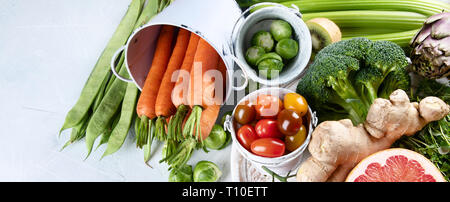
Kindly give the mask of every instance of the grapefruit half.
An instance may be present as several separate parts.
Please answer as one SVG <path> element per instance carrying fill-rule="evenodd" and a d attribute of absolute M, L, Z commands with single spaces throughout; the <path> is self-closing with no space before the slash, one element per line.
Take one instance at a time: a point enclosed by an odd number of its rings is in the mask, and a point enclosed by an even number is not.
<path fill-rule="evenodd" d="M 433 163 L 425 157 L 418 153 L 410 150 L 399 148 L 394 148 L 392 149 L 383 150 L 369 156 L 364 159 L 356 166 L 353 169 L 347 177 L 346 182 L 446 182 L 444 177 Z"/>

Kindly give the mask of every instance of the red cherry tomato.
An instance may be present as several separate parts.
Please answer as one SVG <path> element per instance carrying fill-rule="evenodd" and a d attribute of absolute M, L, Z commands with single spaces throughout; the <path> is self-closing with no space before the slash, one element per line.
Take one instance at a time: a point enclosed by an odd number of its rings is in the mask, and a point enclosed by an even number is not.
<path fill-rule="evenodd" d="M 263 119 L 259 121 L 258 121 L 255 127 L 256 133 L 260 138 L 282 138 L 284 137 L 282 133 L 279 130 L 277 125 L 277 121 L 272 119 Z"/>
<path fill-rule="evenodd" d="M 278 114 L 277 121 L 278 129 L 285 135 L 289 136 L 294 135 L 298 132 L 303 123 L 303 119 L 302 118 L 296 111 L 289 109 L 284 109 Z"/>
<path fill-rule="evenodd" d="M 248 150 L 250 150 L 252 142 L 259 138 L 256 133 L 254 128 L 250 125 L 245 125 L 238 129 L 237 138 L 239 142 L 240 142 L 242 146 Z"/>
<path fill-rule="evenodd" d="M 234 116 L 235 120 L 242 125 L 247 124 L 251 122 L 255 119 L 256 113 L 254 106 L 249 102 L 247 100 L 246 102 L 239 104 L 236 108 Z"/>
<path fill-rule="evenodd" d="M 262 138 L 255 140 L 251 145 L 251 151 L 256 155 L 266 157 L 277 157 L 282 156 L 285 152 L 285 144 L 282 140 L 275 138 Z"/>
<path fill-rule="evenodd" d="M 280 99 L 280 98 L 270 95 L 259 95 L 257 99 L 257 102 L 255 108 L 257 113 L 257 117 L 270 118 L 276 118 L 277 114 L 281 111 L 283 107 L 283 103 Z"/>

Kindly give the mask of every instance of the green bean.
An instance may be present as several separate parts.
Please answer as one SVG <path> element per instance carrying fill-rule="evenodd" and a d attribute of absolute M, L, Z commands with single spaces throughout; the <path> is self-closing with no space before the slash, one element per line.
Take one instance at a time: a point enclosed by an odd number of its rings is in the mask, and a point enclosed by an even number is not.
<path fill-rule="evenodd" d="M 101 139 L 99 144 L 97 146 L 96 150 L 102 145 L 108 142 L 112 133 L 113 130 L 117 125 L 121 116 L 121 110 L 118 110 L 114 116 L 109 127 L 106 132 L 101 135 Z"/>
<path fill-rule="evenodd" d="M 106 84 L 106 88 L 104 90 L 105 93 L 110 89 L 112 84 L 117 78 L 115 76 L 111 75 L 111 74 L 113 73 L 110 73 L 110 78 L 107 85 Z M 125 57 L 124 58 L 121 54 L 119 61 L 117 62 L 116 71 L 117 72 L 119 72 L 123 64 Z"/>
<path fill-rule="evenodd" d="M 87 158 L 90 154 L 95 141 L 99 135 L 107 131 L 108 124 L 113 117 L 115 113 L 119 108 L 120 104 L 124 97 L 127 85 L 127 83 L 117 79 L 113 83 L 109 91 L 105 95 L 100 104 L 97 110 L 95 111 L 90 120 L 86 131 L 86 146 L 88 150 Z M 119 73 L 122 75 L 128 74 L 126 68 L 123 67 Z"/>
<path fill-rule="evenodd" d="M 132 31 L 139 15 L 140 8 L 142 4 L 142 0 L 133 0 L 130 5 L 129 8 L 109 42 L 105 49 L 99 58 L 81 93 L 80 97 L 75 105 L 68 113 L 66 117 L 65 122 L 61 128 L 60 133 L 64 130 L 74 127 L 81 122 L 88 112 L 96 98 L 102 85 L 101 85 L 105 78 L 109 74 L 110 61 L 115 51 L 119 49 L 123 45 L 124 45 Z"/>
<path fill-rule="evenodd" d="M 60 150 L 61 151 L 71 144 L 77 141 L 82 139 L 85 135 L 86 130 L 88 122 L 89 122 L 90 116 L 91 113 L 89 112 L 83 119 L 81 122 L 74 127 L 73 128 L 71 132 L 70 138 Z"/>
<path fill-rule="evenodd" d="M 124 142 L 129 131 L 133 118 L 135 114 L 136 101 L 138 96 L 139 91 L 138 90 L 134 83 L 129 83 L 126 92 L 124 100 L 122 104 L 121 115 L 118 124 L 114 128 L 108 141 L 107 146 L 102 158 L 106 156 L 114 153 L 120 149 Z"/>

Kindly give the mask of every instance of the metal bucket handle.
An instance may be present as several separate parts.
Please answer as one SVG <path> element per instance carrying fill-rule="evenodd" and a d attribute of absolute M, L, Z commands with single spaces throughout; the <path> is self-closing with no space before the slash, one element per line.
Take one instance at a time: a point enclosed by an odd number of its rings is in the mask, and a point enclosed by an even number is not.
<path fill-rule="evenodd" d="M 125 82 L 133 82 L 133 80 L 125 78 L 120 75 L 119 74 L 116 70 L 116 65 L 115 65 L 118 55 L 125 50 L 126 46 L 123 46 L 119 48 L 114 54 L 111 60 L 110 67 L 111 65 L 111 70 L 114 75 L 121 80 Z"/>

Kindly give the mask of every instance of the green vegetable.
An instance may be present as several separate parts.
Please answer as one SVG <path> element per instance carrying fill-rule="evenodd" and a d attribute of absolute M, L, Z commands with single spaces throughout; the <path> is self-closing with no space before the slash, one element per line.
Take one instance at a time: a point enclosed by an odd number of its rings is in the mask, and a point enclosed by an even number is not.
<path fill-rule="evenodd" d="M 255 34 L 252 38 L 252 40 L 251 42 L 252 46 L 258 46 L 264 48 L 265 52 L 270 52 L 273 48 L 275 43 L 274 40 L 269 32 L 265 31 L 260 31 L 256 33 Z"/>
<path fill-rule="evenodd" d="M 231 134 L 230 132 L 226 131 L 225 130 L 226 135 L 226 139 L 225 143 L 217 150 L 221 150 L 225 148 L 230 144 L 232 139 Z"/>
<path fill-rule="evenodd" d="M 193 178 L 194 182 L 214 182 L 218 181 L 222 174 L 222 173 L 217 165 L 212 162 L 206 161 L 202 161 L 198 162 L 194 169 Z"/>
<path fill-rule="evenodd" d="M 193 175 L 192 166 L 188 165 L 184 165 L 181 169 L 178 170 L 174 169 L 170 172 L 169 177 L 169 182 L 193 182 Z"/>
<path fill-rule="evenodd" d="M 423 27 L 412 40 L 411 45 L 414 49 L 411 53 L 412 69 L 420 75 L 432 79 L 437 79 L 445 77 L 450 78 L 450 12 L 433 15 L 428 19 L 427 19 Z"/>
<path fill-rule="evenodd" d="M 268 174 L 272 176 L 272 182 L 275 182 L 275 179 L 277 179 L 281 182 L 288 182 L 286 181 L 290 178 L 296 177 L 296 174 L 292 175 L 290 175 L 291 172 L 289 171 L 286 176 L 281 176 L 276 173 L 265 166 L 262 166 L 262 169 L 268 173 Z"/>
<path fill-rule="evenodd" d="M 272 79 L 278 77 L 283 68 L 284 65 L 282 61 L 281 60 L 273 59 L 266 59 L 258 63 L 258 66 L 259 74 L 268 79 Z"/>
<path fill-rule="evenodd" d="M 119 108 L 122 101 L 124 97 L 127 85 L 127 83 L 119 80 L 115 80 L 110 89 L 102 100 L 98 108 L 94 113 L 91 118 L 88 124 L 86 131 L 86 145 L 88 152 L 86 159 L 90 155 L 95 141 L 97 137 L 106 132 L 109 121 L 111 120 Z M 122 68 L 120 72 L 121 75 L 125 75 L 128 74 L 126 68 Z"/>
<path fill-rule="evenodd" d="M 416 151 L 431 160 L 440 170 L 447 181 L 450 181 L 450 160 L 449 156 L 450 146 L 450 115 L 447 115 L 445 118 L 428 124 L 419 132 L 412 136 L 404 136 L 394 143 L 393 147 L 400 147 Z M 433 80 L 425 79 L 419 83 L 417 90 L 414 95 L 413 94 L 410 100 L 417 101 L 428 96 L 435 96 L 440 98 L 450 105 L 450 87 L 440 84 Z"/>
<path fill-rule="evenodd" d="M 271 53 L 267 53 L 260 57 L 258 61 L 257 60 L 256 65 L 259 65 L 260 62 L 267 59 L 273 59 L 277 60 L 282 61 L 282 57 L 276 53 L 274 52 L 269 52 Z"/>
<path fill-rule="evenodd" d="M 252 65 L 256 65 L 258 60 L 265 54 L 265 52 L 264 48 L 257 46 L 252 46 L 246 51 L 246 55 L 245 57 L 247 62 Z"/>
<path fill-rule="evenodd" d="M 111 133 L 111 135 L 108 141 L 107 147 L 102 157 L 112 154 L 119 150 L 123 144 L 125 140 L 131 125 L 135 112 L 136 100 L 138 96 L 138 90 L 134 83 L 129 83 L 126 91 L 124 100 L 122 104 L 121 114 L 119 121 L 116 126 Z"/>
<path fill-rule="evenodd" d="M 424 78 L 420 83 L 419 81 L 419 83 L 414 96 L 410 99 L 417 101 L 420 99 L 418 98 L 424 98 L 428 96 L 434 96 L 438 97 L 448 104 L 450 104 L 450 86 L 450 82 L 447 82 L 446 86 L 440 83 L 439 83 L 434 80 Z"/>
<path fill-rule="evenodd" d="M 337 42 L 330 45 L 321 50 L 316 56 L 314 61 L 308 69 L 305 75 L 299 82 L 297 88 L 297 92 L 304 96 L 313 109 L 317 111 L 320 121 L 329 120 L 338 120 L 348 118 L 356 125 L 364 121 L 370 106 L 375 98 L 379 97 L 386 98 L 393 91 L 397 89 L 402 89 L 409 92 L 410 80 L 405 70 L 408 63 L 405 55 L 402 49 L 397 45 L 391 42 L 385 41 L 377 41 L 373 42 L 365 38 L 354 38 L 354 39 Z"/>
<path fill-rule="evenodd" d="M 119 25 L 97 62 L 83 89 L 79 98 L 75 105 L 68 113 L 63 126 L 60 131 L 61 132 L 66 129 L 77 127 L 77 132 L 82 131 L 80 125 L 82 126 L 86 125 L 86 121 L 90 121 L 90 114 L 93 110 L 92 109 L 93 104 L 97 98 L 97 96 L 106 85 L 104 83 L 106 78 L 109 77 L 110 61 L 115 51 L 125 44 L 129 36 L 132 32 L 140 12 L 142 4 L 141 0 L 133 0 L 130 5 L 128 10 Z M 76 134 L 73 136 L 82 136 L 82 134 Z M 82 139 L 78 137 L 73 139 Z"/>
<path fill-rule="evenodd" d="M 288 60 L 293 58 L 296 56 L 297 56 L 299 48 L 298 44 L 295 40 L 291 39 L 282 39 L 282 40 L 278 42 L 275 49 L 278 54 L 284 59 Z"/>
<path fill-rule="evenodd" d="M 210 149 L 218 150 L 225 144 L 227 139 L 227 135 L 221 125 L 215 124 L 212 129 L 209 135 L 204 141 L 205 146 Z"/>
<path fill-rule="evenodd" d="M 270 32 L 275 40 L 278 41 L 282 40 L 283 39 L 291 38 L 292 34 L 292 29 L 291 25 L 287 22 L 282 20 L 274 20 L 271 24 L 270 28 Z"/>

